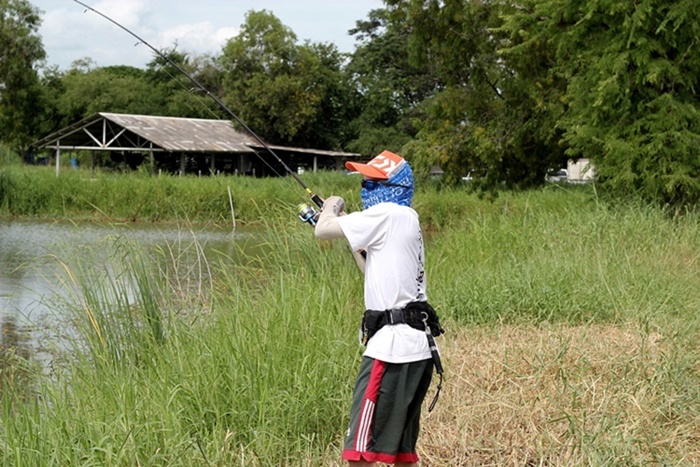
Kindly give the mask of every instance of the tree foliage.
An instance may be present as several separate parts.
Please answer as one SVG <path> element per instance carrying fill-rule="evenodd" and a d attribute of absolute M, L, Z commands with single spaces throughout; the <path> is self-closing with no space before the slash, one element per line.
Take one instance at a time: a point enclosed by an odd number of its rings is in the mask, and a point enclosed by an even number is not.
<path fill-rule="evenodd" d="M 263 10 L 248 12 L 240 34 L 229 40 L 224 49 L 220 60 L 224 73 L 224 86 L 227 103 L 247 125 L 271 143 L 334 149 L 338 149 L 342 141 L 349 91 L 341 69 L 342 56 L 333 45 L 307 43 L 299 45 L 295 34 L 271 13 Z"/>
<path fill-rule="evenodd" d="M 392 7 L 405 11 L 411 34 L 411 49 L 415 60 L 433 63 L 438 77 L 446 82 L 446 88 L 424 102 L 426 114 L 417 137 L 406 148 L 407 153 L 442 164 L 453 179 L 467 171 L 475 171 L 484 186 L 528 186 L 541 183 L 547 169 L 561 166 L 568 158 L 592 158 L 604 188 L 664 203 L 696 203 L 700 198 L 700 159 L 696 153 L 700 142 L 697 82 L 700 71 L 699 44 L 700 20 L 697 2 L 650 0 L 631 2 L 620 0 L 525 0 L 520 2 L 461 0 L 386 0 Z"/>
<path fill-rule="evenodd" d="M 415 136 L 417 130 L 413 121 L 421 116 L 420 104 L 443 85 L 425 62 L 414 65 L 410 60 L 408 45 L 411 31 L 405 20 L 405 14 L 402 10 L 378 9 L 370 12 L 367 19 L 356 22 L 356 27 L 350 31 L 359 43 L 345 71 L 353 82 L 360 113 L 352 124 L 356 136 L 348 145 L 349 149 L 365 154 L 377 154 L 384 149 L 397 151 Z"/>
<path fill-rule="evenodd" d="M 64 90 L 58 101 L 58 110 L 67 122 L 74 122 L 98 112 L 148 113 L 149 108 L 148 100 L 153 94 L 149 92 L 148 84 L 144 78 L 145 71 L 137 68 L 126 66 L 112 66 L 86 71 L 71 69 L 62 78 Z"/>
<path fill-rule="evenodd" d="M 299 43 L 294 32 L 268 11 L 249 11 L 239 33 L 215 56 L 188 56 L 173 48 L 155 57 L 145 70 L 121 66 L 99 68 L 90 58 L 78 59 L 67 73 L 48 68 L 39 81 L 35 68 L 45 56 L 37 32 L 39 13 L 25 0 L 0 0 L 0 137 L 22 148 L 35 132 L 48 132 L 100 111 L 212 118 L 229 118 L 173 66 L 173 62 L 223 101 L 253 130 L 272 144 L 356 151 L 370 157 L 385 148 L 402 152 L 423 175 L 433 166 L 443 167 L 450 182 L 469 174 L 481 189 L 524 188 L 541 185 L 548 170 L 562 167 L 569 159 L 590 158 L 596 167 L 600 186 L 618 193 L 676 205 L 700 202 L 700 115 L 697 88 L 700 75 L 700 10 L 696 0 L 519 0 L 384 0 L 384 8 L 373 10 L 349 32 L 358 40 L 354 54 L 341 54 L 333 44 Z"/>
<path fill-rule="evenodd" d="M 98 112 L 107 112 L 197 118 L 225 118 L 217 105 L 196 88 L 190 79 L 177 69 L 175 65 L 201 83 L 206 82 L 206 90 L 217 89 L 215 63 L 207 57 L 196 57 L 191 63 L 189 55 L 178 52 L 175 48 L 161 52 L 163 56 L 158 55 L 143 69 L 130 66 L 115 66 L 99 67 L 92 59 L 87 57 L 74 61 L 71 68 L 63 73 L 54 68 L 45 70 L 42 82 L 44 93 L 43 115 L 46 122 L 41 127 L 43 135 L 73 123 Z"/>
<path fill-rule="evenodd" d="M 41 22 L 39 10 L 26 0 L 0 0 L 0 140 L 15 147 L 21 152 L 25 150 L 36 131 L 37 117 L 41 112 L 41 91 L 38 73 L 36 67 L 41 64 L 45 57 L 45 53 L 38 31 Z"/>
<path fill-rule="evenodd" d="M 159 115 L 194 118 L 226 118 L 216 103 L 205 95 L 204 91 L 194 84 L 192 79 L 213 95 L 217 96 L 222 92 L 221 81 L 221 72 L 215 60 L 206 55 L 192 56 L 178 51 L 174 47 L 168 50 L 161 51 L 161 55 L 155 55 L 152 61 L 148 64 L 145 78 L 153 92 L 153 100 L 151 104 L 154 108 L 149 113 L 158 112 Z"/>
<path fill-rule="evenodd" d="M 566 98 L 568 109 L 560 124 L 571 157 L 591 157 L 595 162 L 601 182 L 615 191 L 671 204 L 700 202 L 700 99 L 697 92 L 700 76 L 700 14 L 698 2 L 649 0 L 635 2 L 609 1 L 592 2 L 548 0 L 534 3 L 529 11 L 517 13 L 520 19 L 537 23 L 537 40 L 548 40 L 556 51 L 554 70 L 561 76 L 569 77 Z"/>
<path fill-rule="evenodd" d="M 515 7 L 505 2 L 488 2 L 456 0 L 436 1 L 389 1 L 396 8 L 405 11 L 412 30 L 410 44 L 413 63 L 432 63 L 437 77 L 446 84 L 444 88 L 422 103 L 426 117 L 418 123 L 419 131 L 417 138 L 406 147 L 406 152 L 421 160 L 442 166 L 448 179 L 454 181 L 470 173 L 482 187 L 492 188 L 500 186 L 525 187 L 541 184 L 548 169 L 562 165 L 565 156 L 559 144 L 560 133 L 554 125 L 564 109 L 559 99 L 562 85 L 549 71 L 549 49 L 546 43 L 535 43 L 505 51 L 512 40 L 508 31 L 503 29 L 504 21 Z"/>

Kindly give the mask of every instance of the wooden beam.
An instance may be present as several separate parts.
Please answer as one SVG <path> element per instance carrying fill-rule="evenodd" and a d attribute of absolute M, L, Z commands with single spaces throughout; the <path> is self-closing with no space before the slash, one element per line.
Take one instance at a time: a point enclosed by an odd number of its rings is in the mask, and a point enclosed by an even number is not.
<path fill-rule="evenodd" d="M 56 175 L 58 178 L 60 171 L 60 159 L 61 153 L 60 148 L 57 148 L 55 153 L 56 157 Z"/>

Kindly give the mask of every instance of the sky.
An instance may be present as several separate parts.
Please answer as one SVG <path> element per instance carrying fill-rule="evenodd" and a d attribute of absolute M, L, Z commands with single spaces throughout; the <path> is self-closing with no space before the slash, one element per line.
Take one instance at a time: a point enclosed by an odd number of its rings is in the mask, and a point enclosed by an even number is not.
<path fill-rule="evenodd" d="M 334 44 L 342 52 L 354 52 L 355 39 L 347 33 L 358 20 L 366 19 L 371 10 L 384 7 L 382 0 L 81 0 L 131 31 L 159 50 L 170 48 L 177 43 L 177 50 L 186 53 L 219 55 L 226 40 L 237 35 L 248 11 L 268 10 L 295 33 L 300 43 L 306 40 Z M 62 70 L 67 70 L 75 60 L 90 57 L 95 66 L 127 65 L 144 68 L 154 55 L 154 51 L 142 44 L 138 45 L 135 38 L 114 24 L 72 0 L 29 0 L 41 10 L 42 24 L 39 30 L 47 56 L 46 65 L 56 65 Z"/>

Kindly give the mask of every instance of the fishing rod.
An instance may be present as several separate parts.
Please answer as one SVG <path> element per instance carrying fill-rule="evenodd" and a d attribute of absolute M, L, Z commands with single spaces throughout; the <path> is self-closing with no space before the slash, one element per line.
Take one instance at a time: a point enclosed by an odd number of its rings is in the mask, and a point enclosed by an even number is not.
<path fill-rule="evenodd" d="M 208 96 L 223 110 L 237 122 L 270 154 L 275 158 L 278 163 L 282 165 L 287 172 L 296 180 L 309 195 L 311 199 L 319 208 L 323 208 L 323 200 L 309 188 L 293 170 L 250 128 L 231 110 L 217 97 L 211 93 L 200 83 L 180 66 L 135 33 L 108 16 L 79 0 L 72 0 L 85 8 L 97 14 L 126 32 L 138 40 L 138 43 L 144 44 L 160 57 L 182 74 L 188 78 L 197 88 Z M 315 226 L 317 214 L 313 207 L 305 204 L 298 205 L 298 216 L 303 221 Z M 254 152 L 260 159 L 267 163 L 257 152 Z"/>

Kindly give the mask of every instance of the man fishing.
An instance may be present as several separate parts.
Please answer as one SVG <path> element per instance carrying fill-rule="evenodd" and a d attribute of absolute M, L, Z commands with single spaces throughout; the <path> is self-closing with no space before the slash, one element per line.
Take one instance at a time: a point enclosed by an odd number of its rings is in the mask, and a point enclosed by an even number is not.
<path fill-rule="evenodd" d="M 366 164 L 347 162 L 346 167 L 363 175 L 361 195 L 364 210 L 346 215 L 344 199 L 335 195 L 324 202 L 315 229 L 317 238 L 328 240 L 346 238 L 364 275 L 364 300 L 366 309 L 362 322 L 363 341 L 366 346 L 354 390 L 349 427 L 346 435 L 342 457 L 352 466 L 372 466 L 379 462 L 403 466 L 417 466 L 419 459 L 416 449 L 422 403 L 429 388 L 434 366 L 442 377 L 442 369 L 432 335 L 443 333 L 436 314 L 427 302 L 423 237 L 417 212 L 411 208 L 414 189 L 413 173 L 408 163 L 402 156 L 385 150 Z"/>

